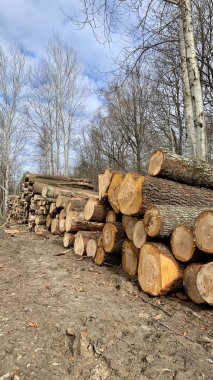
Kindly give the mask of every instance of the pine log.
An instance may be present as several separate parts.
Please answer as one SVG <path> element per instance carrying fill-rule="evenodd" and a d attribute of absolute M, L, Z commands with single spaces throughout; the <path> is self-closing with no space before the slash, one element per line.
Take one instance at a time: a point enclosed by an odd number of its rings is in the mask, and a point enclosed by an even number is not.
<path fill-rule="evenodd" d="M 46 217 L 41 215 L 42 216 L 36 215 L 35 218 L 35 224 L 38 225 L 42 225 L 46 224 Z"/>
<path fill-rule="evenodd" d="M 70 200 L 70 198 L 68 197 L 62 196 L 59 194 L 56 200 L 56 207 L 59 208 L 65 208 L 67 204 Z"/>
<path fill-rule="evenodd" d="M 196 282 L 197 284 L 197 288 L 201 296 L 209 305 L 213 306 L 213 262 L 210 262 L 210 263 L 203 265 L 203 266 L 198 273 Z"/>
<path fill-rule="evenodd" d="M 141 287 L 144 292 L 154 296 L 159 296 L 171 292 L 175 292 L 182 288 L 183 284 L 183 269 L 181 265 L 176 260 L 166 245 L 159 243 L 145 243 L 142 247 L 140 252 L 138 270 L 138 280 Z"/>
<path fill-rule="evenodd" d="M 195 186 L 201 186 L 209 188 L 213 188 L 213 165 L 209 164 L 204 161 L 191 159 L 178 155 L 174 153 L 170 153 L 158 150 L 152 154 L 149 164 L 148 171 L 149 175 L 156 176 L 163 178 L 171 179 L 178 182 L 184 183 Z"/>
<path fill-rule="evenodd" d="M 112 222 L 112 223 L 116 222 L 117 216 L 116 218 L 116 214 L 113 210 L 109 210 L 106 215 L 106 222 Z"/>
<path fill-rule="evenodd" d="M 115 173 L 112 178 L 108 191 L 107 197 L 110 204 L 115 213 L 117 214 L 120 212 L 120 208 L 118 202 L 118 194 L 120 190 L 121 184 L 122 183 L 125 176 L 125 174 L 117 173 Z"/>
<path fill-rule="evenodd" d="M 79 231 L 75 236 L 74 248 L 74 252 L 79 255 L 82 255 L 86 254 L 86 248 L 89 241 L 89 240 L 98 238 L 98 236 L 97 231 Z"/>
<path fill-rule="evenodd" d="M 54 234 L 60 234 L 59 225 L 59 219 L 55 218 L 52 220 L 51 229 L 51 233 Z"/>
<path fill-rule="evenodd" d="M 204 207 L 199 207 L 193 206 L 193 207 L 173 205 L 154 205 L 147 209 L 144 215 L 144 224 L 146 233 L 151 237 L 158 237 L 162 238 L 170 236 L 175 228 L 180 225 L 183 225 L 190 228 L 193 228 L 195 223 L 196 219 L 200 213 L 207 209 Z"/>
<path fill-rule="evenodd" d="M 66 220 L 65 229 L 66 227 L 66 232 L 70 232 L 87 231 L 102 231 L 104 225 L 103 224 L 103 223 L 94 222 L 86 221 L 83 216 L 82 214 L 74 213 L 71 211 L 67 213 Z"/>
<path fill-rule="evenodd" d="M 203 264 L 198 263 L 194 263 L 189 265 L 188 265 L 186 269 L 184 270 L 183 279 L 183 286 L 184 284 L 185 291 L 188 296 L 194 303 L 199 304 L 205 303 L 205 302 L 197 288 L 197 276 L 200 270 L 203 266 Z"/>
<path fill-rule="evenodd" d="M 75 236 L 75 235 L 71 233 L 65 232 L 64 234 L 63 241 L 63 245 L 65 248 L 69 248 L 74 246 Z"/>
<path fill-rule="evenodd" d="M 137 222 L 138 222 L 138 218 L 130 216 L 123 215 L 122 220 L 122 224 L 126 233 L 127 236 L 129 240 L 133 240 L 133 236 L 134 228 Z"/>
<path fill-rule="evenodd" d="M 106 203 L 96 198 L 89 198 L 85 206 L 84 211 L 84 215 L 85 219 L 89 221 L 100 222 L 105 222 L 107 213 L 107 207 Z"/>
<path fill-rule="evenodd" d="M 196 244 L 198 248 L 202 251 L 206 253 L 213 254 L 213 211 L 203 211 L 197 218 L 195 223 L 194 232 Z"/>
<path fill-rule="evenodd" d="M 171 238 L 171 246 L 172 252 L 176 259 L 177 259 L 182 262 L 194 261 L 198 256 L 196 249 L 195 238 L 194 240 L 193 230 L 185 226 L 177 226 L 173 231 Z"/>
<path fill-rule="evenodd" d="M 106 223 L 104 226 L 102 234 L 102 238 L 103 246 L 104 250 L 108 253 L 121 253 L 122 244 L 123 244 L 126 235 L 122 225 L 122 224 L 117 222 L 115 223 Z"/>
<path fill-rule="evenodd" d="M 133 215 L 142 213 L 146 211 L 148 207 L 150 207 L 156 204 L 165 204 L 187 206 L 208 207 L 212 207 L 213 201 L 213 192 L 208 189 L 194 187 L 163 179 L 147 176 L 137 176 L 132 173 L 128 173 L 125 177 L 121 185 L 120 191 L 118 195 L 118 202 L 122 213 L 128 215 Z"/>
<path fill-rule="evenodd" d="M 145 230 L 144 223 L 144 221 L 142 220 L 138 220 L 134 227 L 133 232 L 133 242 L 135 246 L 135 247 L 140 249 L 143 245 L 144 244 L 146 243 L 147 239 L 147 234 Z"/>
<path fill-rule="evenodd" d="M 131 276 L 134 276 L 137 272 L 138 267 L 139 251 L 134 245 L 132 241 L 125 240 L 122 246 L 122 266 L 123 270 Z"/>

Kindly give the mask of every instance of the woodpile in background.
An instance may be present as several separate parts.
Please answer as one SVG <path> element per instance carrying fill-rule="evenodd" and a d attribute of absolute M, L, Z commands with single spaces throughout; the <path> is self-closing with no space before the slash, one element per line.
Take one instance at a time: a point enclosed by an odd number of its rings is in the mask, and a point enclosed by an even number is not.
<path fill-rule="evenodd" d="M 24 176 L 22 193 L 18 196 L 11 196 L 8 205 L 8 221 L 15 219 L 18 223 L 28 223 L 29 227 L 38 234 L 46 234 L 49 229 L 52 234 L 62 235 L 64 248 L 73 247 L 75 254 L 92 257 L 97 265 L 108 263 L 121 264 L 124 271 L 131 276 L 137 275 L 139 284 L 143 291 L 153 296 L 158 296 L 170 293 L 176 293 L 183 289 L 193 302 L 213 304 L 213 166 L 201 161 L 194 161 L 178 155 L 161 151 L 156 151 L 151 156 L 148 168 L 148 174 L 144 176 L 137 173 L 124 173 L 108 169 L 99 176 L 99 197 L 95 192 L 89 179 L 69 177 L 41 175 L 28 173 Z"/>

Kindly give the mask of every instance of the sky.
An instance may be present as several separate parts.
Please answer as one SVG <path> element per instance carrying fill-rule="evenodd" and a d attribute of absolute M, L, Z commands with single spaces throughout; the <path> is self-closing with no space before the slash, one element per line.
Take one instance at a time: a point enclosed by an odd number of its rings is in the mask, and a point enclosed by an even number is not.
<path fill-rule="evenodd" d="M 45 54 L 45 48 L 54 33 L 58 33 L 63 40 L 76 51 L 83 65 L 84 70 L 84 74 L 91 88 L 96 90 L 98 86 L 103 85 L 101 77 L 97 72 L 107 72 L 112 70 L 112 57 L 118 56 L 122 48 L 122 40 L 119 35 L 113 37 L 115 42 L 110 45 L 100 44 L 94 36 L 92 30 L 88 25 L 82 30 L 74 29 L 67 16 L 68 14 L 73 18 L 77 19 L 82 16 L 80 0 L 9 0 L 0 0 L 0 45 L 6 52 L 10 45 L 15 43 L 22 44 L 29 61 L 32 66 L 36 65 L 41 57 Z M 90 117 L 101 104 L 96 91 L 93 91 L 90 96 L 87 102 L 86 113 Z"/>

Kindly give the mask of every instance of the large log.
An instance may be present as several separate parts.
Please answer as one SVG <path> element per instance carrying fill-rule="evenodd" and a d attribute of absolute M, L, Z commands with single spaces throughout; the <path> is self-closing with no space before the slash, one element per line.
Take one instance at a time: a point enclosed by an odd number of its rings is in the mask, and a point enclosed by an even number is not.
<path fill-rule="evenodd" d="M 194 303 L 199 304 L 205 303 L 205 302 L 197 288 L 197 277 L 198 273 L 203 266 L 203 264 L 198 263 L 194 263 L 189 265 L 188 265 L 186 269 L 184 270 L 183 279 L 183 283 L 185 290 L 186 293 L 189 297 Z"/>
<path fill-rule="evenodd" d="M 102 231 L 104 225 L 103 224 L 103 223 L 94 222 L 86 221 L 83 216 L 82 214 L 75 213 L 71 211 L 70 210 L 67 214 L 66 218 L 66 222 L 65 226 L 66 232 L 70 232 L 87 231 Z"/>
<path fill-rule="evenodd" d="M 142 213 L 155 204 L 164 204 L 188 206 L 206 207 L 212 207 L 213 201 L 213 192 L 208 189 L 193 187 L 188 185 L 182 184 L 164 179 L 157 178 L 149 176 L 138 176 L 132 173 L 128 173 L 125 177 L 121 185 L 120 191 L 118 195 L 118 202 L 122 213 L 128 215 L 133 215 Z"/>
<path fill-rule="evenodd" d="M 69 248 L 74 246 L 75 235 L 71 233 L 65 232 L 64 234 L 63 241 L 63 245 L 65 248 Z"/>
<path fill-rule="evenodd" d="M 131 241 L 125 240 L 122 246 L 122 266 L 123 270 L 131 276 L 133 276 L 137 273 L 138 265 L 139 253 L 139 249 L 137 249 Z"/>
<path fill-rule="evenodd" d="M 44 197 L 47 196 L 42 194 L 43 188 L 45 185 L 44 183 L 40 182 L 35 182 L 33 185 L 33 192 L 34 194 L 38 194 L 44 196 Z"/>
<path fill-rule="evenodd" d="M 213 211 L 203 211 L 197 218 L 195 223 L 194 232 L 196 244 L 198 248 L 202 251 L 206 253 L 213 254 Z"/>
<path fill-rule="evenodd" d="M 150 160 L 148 169 L 148 173 L 153 176 L 158 176 L 162 178 L 172 179 L 178 182 L 184 183 L 195 186 L 203 186 L 209 188 L 213 188 L 213 165 L 207 163 L 207 162 L 199 160 L 193 160 L 179 155 L 158 150 L 152 154 Z"/>
<path fill-rule="evenodd" d="M 135 246 L 135 247 L 140 249 L 143 245 L 144 244 L 146 243 L 147 239 L 147 234 L 144 227 L 144 223 L 143 220 L 138 220 L 134 227 L 133 234 L 133 242 Z"/>
<path fill-rule="evenodd" d="M 181 289 L 183 285 L 183 269 L 181 265 L 176 260 L 166 245 L 159 243 L 145 243 L 142 247 L 140 252 L 138 270 L 138 280 L 141 287 L 144 292 L 154 296 L 159 296 L 170 292 L 177 291 Z"/>
<path fill-rule="evenodd" d="M 198 207 L 194 206 L 192 207 L 175 205 L 170 205 L 155 205 L 148 208 L 144 215 L 144 224 L 146 233 L 151 237 L 158 237 L 162 238 L 170 236 L 175 228 L 180 225 L 185 226 L 189 228 L 193 228 L 197 217 L 202 212 L 207 209 L 204 207 Z"/>
<path fill-rule="evenodd" d="M 69 202 L 67 204 L 65 208 L 66 212 L 71 211 L 79 212 L 83 212 L 85 206 L 87 202 L 87 199 L 77 198 L 71 198 Z"/>
<path fill-rule="evenodd" d="M 98 231 L 79 231 L 75 236 L 74 248 L 74 252 L 79 255 L 83 255 L 86 254 L 86 249 L 88 242 L 92 239 L 98 239 L 99 235 L 97 232 Z"/>
<path fill-rule="evenodd" d="M 109 187 L 114 175 L 118 173 L 118 174 L 122 174 L 121 172 L 113 170 L 109 168 L 105 170 L 104 174 L 100 175 L 99 175 L 98 179 L 99 195 L 99 200 L 107 198 L 108 192 Z"/>
<path fill-rule="evenodd" d="M 89 221 L 100 222 L 105 222 L 107 213 L 107 207 L 106 203 L 96 198 L 89 198 L 85 206 L 84 211 L 84 215 L 85 219 Z"/>
<path fill-rule="evenodd" d="M 110 204 L 115 213 L 117 214 L 120 212 L 120 208 L 118 202 L 118 194 L 120 190 L 121 183 L 122 183 L 125 176 L 125 174 L 119 173 L 115 173 L 112 178 L 108 191 L 107 197 Z"/>
<path fill-rule="evenodd" d="M 183 262 L 194 261 L 198 256 L 198 254 L 196 250 L 196 246 L 193 231 L 192 229 L 185 226 L 177 226 L 173 231 L 171 238 L 171 247 L 173 255 L 180 261 Z"/>
<path fill-rule="evenodd" d="M 121 253 L 121 251 L 122 245 L 126 235 L 122 225 L 122 224 L 117 222 L 115 223 L 106 223 L 104 226 L 102 234 L 102 241 L 104 250 L 108 253 Z"/>
<path fill-rule="evenodd" d="M 197 284 L 197 288 L 201 296 L 208 304 L 213 306 L 213 262 L 210 262 L 210 263 L 203 265 L 203 266 L 198 273 L 196 282 Z"/>

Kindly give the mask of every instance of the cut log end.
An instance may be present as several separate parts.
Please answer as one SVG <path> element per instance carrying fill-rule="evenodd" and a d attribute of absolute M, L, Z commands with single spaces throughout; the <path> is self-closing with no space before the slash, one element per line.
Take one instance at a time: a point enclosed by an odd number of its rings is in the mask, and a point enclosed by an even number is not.
<path fill-rule="evenodd" d="M 183 283 L 185 290 L 186 293 L 193 302 L 197 304 L 201 304 L 205 302 L 200 293 L 198 290 L 197 283 L 197 276 L 203 265 L 204 264 L 195 263 L 187 266 L 188 267 L 184 270 L 183 279 Z"/>
<path fill-rule="evenodd" d="M 125 241 L 123 244 L 122 249 L 122 265 L 124 272 L 128 273 L 130 276 L 134 276 L 137 272 L 138 265 L 139 249 L 135 248 L 133 243 L 129 241 Z"/>
<path fill-rule="evenodd" d="M 139 220 L 135 225 L 133 232 L 133 242 L 135 246 L 135 247 L 140 249 L 147 240 L 147 233 L 146 233 L 143 220 Z"/>
<path fill-rule="evenodd" d="M 96 264 L 100 266 L 104 264 L 105 256 L 105 252 L 104 248 L 100 246 L 101 247 L 98 247 L 96 252 L 95 259 L 95 264 Z"/>
<path fill-rule="evenodd" d="M 196 246 L 193 234 L 193 231 L 189 228 L 185 226 L 180 226 L 175 228 L 172 234 L 171 239 L 171 246 L 173 254 L 176 258 L 177 259 L 182 262 L 186 262 L 190 261 L 193 257 L 195 253 Z"/>
<path fill-rule="evenodd" d="M 77 233 L 75 236 L 74 247 L 74 252 L 79 255 L 84 255 L 85 251 L 85 244 L 81 233 Z"/>
<path fill-rule="evenodd" d="M 96 254 L 97 248 L 97 241 L 94 239 L 90 239 L 87 244 L 86 249 L 86 253 L 88 257 L 92 257 L 94 258 Z"/>
<path fill-rule="evenodd" d="M 197 247 L 202 251 L 206 253 L 213 253 L 213 211 L 203 211 L 198 217 L 196 221 L 194 231 L 196 243 Z"/>
<path fill-rule="evenodd" d="M 160 231 L 162 222 L 161 220 L 161 216 L 157 208 L 158 207 L 152 206 L 145 212 L 144 216 L 144 220 L 145 230 L 147 234 L 151 237 L 153 237 L 157 236 Z"/>
<path fill-rule="evenodd" d="M 136 214 L 140 211 L 142 203 L 142 186 L 144 181 L 144 177 L 142 176 L 136 175 L 132 173 L 128 173 L 122 182 L 118 196 L 118 204 L 121 212 L 126 215 L 132 215 Z"/>
<path fill-rule="evenodd" d="M 75 235 L 71 233 L 65 232 L 63 239 L 63 245 L 65 248 L 69 248 L 74 246 Z"/>
<path fill-rule="evenodd" d="M 203 265 L 203 266 L 198 273 L 196 282 L 198 290 L 201 296 L 209 305 L 213 306 L 213 262 L 210 262 L 210 263 Z"/>
<path fill-rule="evenodd" d="M 163 163 L 164 159 L 164 155 L 162 151 L 157 151 L 153 153 L 150 159 L 148 169 L 148 174 L 152 176 L 156 176 L 160 173 Z"/>

